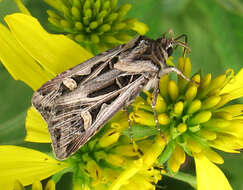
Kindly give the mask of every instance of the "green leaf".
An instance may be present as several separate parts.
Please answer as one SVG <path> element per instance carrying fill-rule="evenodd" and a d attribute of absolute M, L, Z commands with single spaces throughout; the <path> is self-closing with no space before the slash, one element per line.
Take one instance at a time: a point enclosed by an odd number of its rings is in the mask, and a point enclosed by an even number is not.
<path fill-rule="evenodd" d="M 62 170 L 52 176 L 53 181 L 54 179 L 55 184 L 59 182 L 59 181 L 62 177 L 63 175 L 67 173 L 72 171 L 72 168 L 66 168 Z"/>
<path fill-rule="evenodd" d="M 164 151 L 162 153 L 158 158 L 158 163 L 159 165 L 163 165 L 171 156 L 174 150 L 174 141 L 169 141 L 169 142 L 166 147 Z"/>
<path fill-rule="evenodd" d="M 158 131 L 156 128 L 149 127 L 147 126 L 137 125 L 138 124 L 131 126 L 131 131 L 134 139 L 138 138 L 147 137 L 155 135 L 159 132 Z M 123 134 L 129 137 L 130 137 L 130 130 L 128 127 L 127 129 L 123 131 Z"/>
<path fill-rule="evenodd" d="M 177 172 L 176 174 L 165 173 L 164 175 L 168 176 L 175 179 L 185 182 L 189 184 L 196 189 L 197 184 L 196 181 L 196 177 L 192 175 L 185 173 L 181 172 Z"/>

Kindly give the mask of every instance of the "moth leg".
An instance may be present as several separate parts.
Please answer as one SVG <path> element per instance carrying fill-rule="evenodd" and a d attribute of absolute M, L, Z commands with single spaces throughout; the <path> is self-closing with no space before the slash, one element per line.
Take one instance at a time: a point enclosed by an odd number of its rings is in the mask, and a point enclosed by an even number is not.
<path fill-rule="evenodd" d="M 133 149 L 135 152 L 139 152 L 138 149 L 138 147 L 135 141 L 134 140 L 132 129 L 131 124 L 131 120 L 129 118 L 128 106 L 126 106 L 125 108 L 124 106 L 124 111 L 125 111 L 128 117 L 128 124 L 129 134 L 130 140 L 131 140 L 133 145 Z"/>
<path fill-rule="evenodd" d="M 155 104 L 156 106 L 157 99 L 159 92 L 159 79 L 157 76 L 156 79 L 155 84 L 153 92 L 152 107 L 154 118 L 157 129 L 159 132 L 161 136 L 165 141 L 166 143 L 166 139 L 163 134 L 159 125 L 158 121 L 158 117 L 157 113 L 155 109 Z"/>
<path fill-rule="evenodd" d="M 186 76 L 177 68 L 172 66 L 169 66 L 167 67 L 163 69 L 162 68 L 159 74 L 160 78 L 161 77 L 171 72 L 175 72 L 177 75 L 181 76 L 181 77 L 189 82 L 195 82 L 193 81 Z"/>

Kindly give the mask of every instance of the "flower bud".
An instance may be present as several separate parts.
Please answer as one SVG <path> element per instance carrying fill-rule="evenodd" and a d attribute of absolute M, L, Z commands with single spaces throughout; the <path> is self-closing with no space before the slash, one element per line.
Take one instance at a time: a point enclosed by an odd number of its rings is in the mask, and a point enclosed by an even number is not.
<path fill-rule="evenodd" d="M 99 141 L 99 145 L 102 147 L 106 147 L 112 144 L 113 144 L 118 141 L 119 137 L 120 137 L 120 133 L 119 133 L 114 129 L 111 129 L 107 130 L 105 134 L 101 137 Z"/>
<path fill-rule="evenodd" d="M 180 116 L 182 114 L 184 106 L 183 102 L 180 101 L 178 102 L 174 105 L 174 113 L 178 116 Z"/>
<path fill-rule="evenodd" d="M 71 12 L 73 16 L 74 19 L 79 20 L 80 18 L 80 12 L 78 8 L 74 6 L 73 6 L 71 10 Z"/>
<path fill-rule="evenodd" d="M 81 31 L 82 29 L 83 31 L 83 24 L 80 22 L 75 22 L 75 28 Z"/>
<path fill-rule="evenodd" d="M 191 103 L 188 108 L 187 111 L 188 114 L 192 114 L 198 112 L 196 111 L 200 110 L 201 106 L 201 101 L 199 100 L 195 100 L 192 102 Z"/>
<path fill-rule="evenodd" d="M 149 29 L 144 23 L 137 21 L 133 24 L 133 25 L 132 29 L 137 32 L 141 35 L 145 35 L 145 33 L 147 33 Z"/>
<path fill-rule="evenodd" d="M 186 94 L 185 93 L 186 100 L 191 101 L 196 97 L 197 93 L 197 87 L 195 85 L 191 86 L 191 87 L 187 89 Z"/>
<path fill-rule="evenodd" d="M 155 123 L 153 114 L 151 113 L 140 110 L 137 110 L 137 111 L 130 113 L 129 117 L 131 121 L 134 121 L 139 124 L 144 125 L 151 126 L 155 126 Z"/>
<path fill-rule="evenodd" d="M 191 63 L 189 58 L 180 57 L 178 61 L 178 69 L 182 71 L 182 72 L 185 76 L 189 77 L 191 72 Z M 188 82 L 189 81 L 187 81 L 180 76 L 178 74 L 178 84 L 180 91 L 183 91 L 185 87 Z"/>
<path fill-rule="evenodd" d="M 188 122 L 189 125 L 196 125 L 198 124 L 207 122 L 211 117 L 212 115 L 212 113 L 208 111 L 203 111 L 201 112 L 196 114 L 194 117 L 190 118 L 190 120 Z"/>
<path fill-rule="evenodd" d="M 164 125 L 165 125 L 169 124 L 170 120 L 167 114 L 163 113 L 162 113 L 158 115 L 158 120 L 159 124 Z"/>
<path fill-rule="evenodd" d="M 61 23 L 62 27 L 67 28 L 71 28 L 72 27 L 71 23 L 63 19 L 60 21 L 60 25 Z"/>
<path fill-rule="evenodd" d="M 192 152 L 199 153 L 202 151 L 201 146 L 198 142 L 193 139 L 192 140 L 189 136 L 189 138 L 187 138 L 186 145 Z"/>
<path fill-rule="evenodd" d="M 202 105 L 202 109 L 210 109 L 214 107 L 220 102 L 221 98 L 220 96 L 212 96 L 207 98 L 203 101 Z"/>
<path fill-rule="evenodd" d="M 202 137 L 208 140 L 215 140 L 217 138 L 217 134 L 215 132 L 205 129 L 201 129 L 199 133 L 201 137 Z"/>
<path fill-rule="evenodd" d="M 128 145 L 122 145 L 118 146 L 113 149 L 113 152 L 122 156 L 127 156 L 131 157 L 139 155 L 139 154 L 135 149 L 134 151 L 134 146 L 130 144 Z"/>
<path fill-rule="evenodd" d="M 202 98 L 208 93 L 208 89 L 211 82 L 211 81 L 212 76 L 210 72 L 209 74 L 205 75 L 200 83 L 199 90 L 199 97 Z"/>
<path fill-rule="evenodd" d="M 187 125 L 184 123 L 179 123 L 181 124 L 177 125 L 177 127 L 176 127 L 178 132 L 183 133 L 187 130 Z"/>
<path fill-rule="evenodd" d="M 116 154 L 108 154 L 105 159 L 107 162 L 113 165 L 122 167 L 125 163 L 126 161 L 127 160 L 123 157 Z"/>
<path fill-rule="evenodd" d="M 55 190 L 55 182 L 53 180 L 49 180 L 46 185 L 45 188 L 45 190 Z M 33 187 L 32 190 L 34 190 Z M 39 189 L 38 188 L 38 190 L 39 190 Z"/>
<path fill-rule="evenodd" d="M 165 75 L 164 76 L 160 78 L 159 89 L 160 89 L 160 93 L 164 99 L 165 97 L 166 101 L 168 97 L 168 89 L 169 79 L 169 75 L 167 74 Z"/>
<path fill-rule="evenodd" d="M 97 34 L 91 34 L 91 41 L 94 43 L 99 43 L 100 39 L 99 41 L 99 38 Z"/>
<path fill-rule="evenodd" d="M 38 181 L 34 181 L 32 185 L 32 190 L 42 190 L 43 188 L 42 187 L 42 183 L 41 185 L 40 181 L 36 180 Z M 46 188 L 45 187 L 45 189 L 46 189 Z"/>
<path fill-rule="evenodd" d="M 171 100 L 174 101 L 178 98 L 179 94 L 179 89 L 176 83 L 172 80 L 170 80 L 168 86 L 168 90 Z"/>

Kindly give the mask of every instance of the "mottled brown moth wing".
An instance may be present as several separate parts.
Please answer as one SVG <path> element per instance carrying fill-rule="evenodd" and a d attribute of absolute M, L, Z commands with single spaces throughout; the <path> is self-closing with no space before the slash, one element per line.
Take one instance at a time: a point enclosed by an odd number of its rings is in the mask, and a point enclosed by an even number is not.
<path fill-rule="evenodd" d="M 172 54 L 172 45 L 177 42 L 170 38 L 166 38 L 164 34 L 163 37 L 156 40 L 151 40 L 145 37 L 140 36 L 132 40 L 128 43 L 115 48 L 96 56 L 89 60 L 58 75 L 53 79 L 44 84 L 41 88 L 34 93 L 32 100 L 32 104 L 41 114 L 48 124 L 48 129 L 51 135 L 52 147 L 58 159 L 65 159 L 69 156 L 74 153 L 84 144 L 117 112 L 123 107 L 129 105 L 145 86 L 149 88 L 154 87 L 154 100 L 152 105 L 153 111 L 158 91 L 158 78 L 165 74 L 173 71 L 186 78 L 179 70 L 174 67 L 169 67 L 165 65 L 166 59 Z"/>
<path fill-rule="evenodd" d="M 126 102 L 130 100 L 139 93 L 143 86 L 148 80 L 140 73 L 128 73 L 114 68 L 115 64 L 117 64 L 119 59 L 123 60 L 124 53 L 135 46 L 138 38 L 126 44 L 103 53 L 81 64 L 58 75 L 53 79 L 44 84 L 41 88 L 34 93 L 32 100 L 33 105 L 41 114 L 48 124 L 48 130 L 51 135 L 52 145 L 57 158 L 64 159 L 76 151 L 95 134 L 102 125 L 124 106 Z"/>

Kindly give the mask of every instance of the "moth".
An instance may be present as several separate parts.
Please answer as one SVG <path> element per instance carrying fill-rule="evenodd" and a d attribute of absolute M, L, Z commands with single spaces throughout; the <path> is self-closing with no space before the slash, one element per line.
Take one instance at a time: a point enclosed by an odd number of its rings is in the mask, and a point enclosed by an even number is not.
<path fill-rule="evenodd" d="M 156 124 L 158 126 L 157 116 L 154 108 L 159 90 L 159 80 L 162 76 L 171 72 L 175 72 L 186 80 L 191 81 L 182 72 L 175 67 L 169 66 L 166 63 L 167 58 L 172 55 L 174 49 L 178 46 L 182 46 L 186 49 L 189 49 L 186 43 L 178 40 L 184 37 L 186 40 L 186 36 L 182 35 L 174 39 L 171 37 L 166 37 L 168 32 L 161 37 L 155 40 L 142 36 L 138 36 L 127 43 L 102 53 L 62 73 L 46 83 L 33 94 L 32 101 L 33 106 L 38 110 L 48 125 L 48 129 L 51 137 L 53 150 L 57 158 L 63 160 L 73 154 L 93 136 L 97 133 L 102 126 L 116 113 L 123 108 L 129 105 L 143 89 L 153 89 L 153 99 L 152 106 L 154 113 Z"/>

